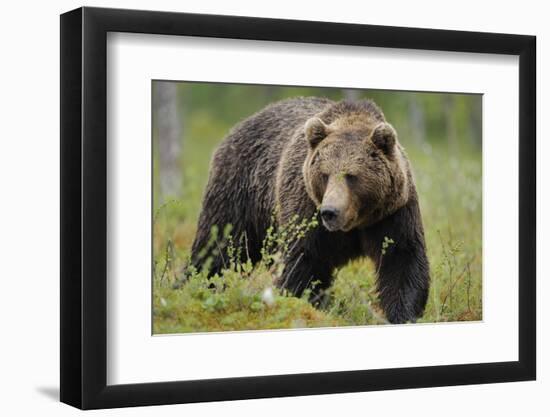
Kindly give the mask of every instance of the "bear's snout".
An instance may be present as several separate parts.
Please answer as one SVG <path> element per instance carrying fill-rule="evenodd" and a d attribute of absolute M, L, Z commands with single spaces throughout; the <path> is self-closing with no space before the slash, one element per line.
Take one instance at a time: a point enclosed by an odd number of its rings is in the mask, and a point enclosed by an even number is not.
<path fill-rule="evenodd" d="M 347 218 L 348 210 L 347 203 L 349 199 L 349 194 L 346 186 L 339 181 L 331 177 L 328 182 L 327 188 L 324 195 L 319 212 L 324 227 L 329 231 L 334 231 L 341 230 L 347 222 Z"/>

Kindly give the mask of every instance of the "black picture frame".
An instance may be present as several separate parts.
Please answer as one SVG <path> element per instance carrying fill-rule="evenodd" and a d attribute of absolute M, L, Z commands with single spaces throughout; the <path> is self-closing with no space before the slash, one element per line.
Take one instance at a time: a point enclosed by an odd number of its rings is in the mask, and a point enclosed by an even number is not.
<path fill-rule="evenodd" d="M 82 409 L 104 408 L 350 392 L 533 380 L 536 376 L 536 87 L 536 38 L 532 36 L 273 19 L 97 8 L 84 7 L 61 15 L 61 310 L 61 401 Z M 107 252 L 107 124 L 106 95 L 107 91 L 106 52 L 107 32 L 120 32 L 328 44 L 514 55 L 519 56 L 519 274 L 519 361 L 505 362 L 265 376 L 120 385 L 107 385 Z"/>

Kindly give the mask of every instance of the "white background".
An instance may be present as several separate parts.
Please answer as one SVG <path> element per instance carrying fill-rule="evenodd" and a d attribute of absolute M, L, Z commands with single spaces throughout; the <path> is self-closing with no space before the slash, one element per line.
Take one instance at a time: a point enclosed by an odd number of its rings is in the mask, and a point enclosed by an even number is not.
<path fill-rule="evenodd" d="M 0 218 L 3 290 L 0 311 L 3 332 L 0 346 L 1 394 L 0 410 L 6 415 L 72 415 L 78 412 L 57 402 L 58 388 L 59 234 L 58 143 L 59 121 L 59 13 L 82 5 L 71 1 L 61 1 L 54 4 L 44 2 L 6 3 L 2 11 L 2 82 L 0 112 L 2 122 L 2 161 L 0 165 L 3 196 Z M 540 75 L 548 73 L 550 29 L 543 2 L 524 1 L 512 7 L 500 2 L 486 4 L 478 1 L 444 2 L 372 2 L 342 1 L 323 4 L 291 1 L 265 2 L 233 0 L 229 2 L 204 0 L 196 1 L 129 1 L 88 1 L 88 5 L 305 19 L 377 24 L 536 34 L 538 38 L 538 53 L 539 223 L 539 260 L 550 250 L 549 221 L 541 214 L 550 210 L 549 190 L 543 193 L 543 187 L 550 178 L 550 168 L 541 164 L 550 150 L 541 139 L 549 134 L 549 123 L 542 120 L 550 95 L 549 84 Z M 101 415 L 252 415 L 256 416 L 306 413 L 320 415 L 349 414 L 451 416 L 478 415 L 549 415 L 550 368 L 547 356 L 550 346 L 549 303 L 542 304 L 543 297 L 550 293 L 549 267 L 539 262 L 538 309 L 538 382 L 321 396 L 104 411 L 93 413 Z"/>
<path fill-rule="evenodd" d="M 128 34 L 111 34 L 108 39 L 108 223 L 108 373 L 107 384 L 118 384 L 346 370 L 493 362 L 517 360 L 517 308 L 518 276 L 509 272 L 518 270 L 518 206 L 509 201 L 517 201 L 518 167 L 518 58 L 511 56 L 415 51 L 233 40 L 219 40 Z M 406 326 L 380 326 L 257 332 L 243 332 L 151 337 L 150 293 L 151 145 L 151 79 L 227 81 L 238 82 L 374 88 L 385 89 L 483 93 L 483 294 L 483 322 Z M 508 239 L 502 239 L 502 223 L 510 229 Z M 293 347 L 298 347 L 308 355 L 296 355 Z M 207 366 L 197 358 L 209 358 Z M 218 62 L 225 62 L 223 71 L 219 70 Z"/>

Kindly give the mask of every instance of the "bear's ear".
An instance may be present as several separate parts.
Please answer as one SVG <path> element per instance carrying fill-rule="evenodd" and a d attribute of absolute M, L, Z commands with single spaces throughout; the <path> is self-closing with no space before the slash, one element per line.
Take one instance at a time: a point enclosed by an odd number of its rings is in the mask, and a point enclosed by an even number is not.
<path fill-rule="evenodd" d="M 312 147 L 314 147 L 324 139 L 328 134 L 328 127 L 321 119 L 317 117 L 313 117 L 308 120 L 305 124 L 304 130 L 306 138 Z"/>
<path fill-rule="evenodd" d="M 387 155 L 391 155 L 395 147 L 396 142 L 397 138 L 397 134 L 394 128 L 388 123 L 382 123 L 376 126 L 371 136 L 371 141 L 380 149 Z"/>

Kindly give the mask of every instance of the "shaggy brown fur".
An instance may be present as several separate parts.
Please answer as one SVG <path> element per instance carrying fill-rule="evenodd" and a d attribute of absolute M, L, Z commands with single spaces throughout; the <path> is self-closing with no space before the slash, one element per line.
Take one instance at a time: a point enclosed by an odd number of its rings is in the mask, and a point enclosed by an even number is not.
<path fill-rule="evenodd" d="M 200 269 L 207 258 L 211 257 L 210 273 L 217 273 L 223 268 L 224 256 L 207 250 L 211 228 L 216 225 L 221 231 L 227 223 L 233 226 L 233 237 L 246 236 L 247 254 L 254 263 L 260 259 L 260 250 L 273 213 L 277 213 L 277 223 L 284 224 L 296 215 L 303 219 L 318 215 L 321 225 L 307 234 L 288 257 L 281 282 L 298 297 L 314 281 L 320 282 L 313 290 L 315 294 L 329 287 L 334 269 L 357 257 L 368 256 L 375 262 L 378 273 L 377 285 L 381 304 L 389 321 L 395 323 L 414 321 L 423 313 L 429 289 L 429 269 L 417 196 L 409 162 L 397 139 L 396 131 L 386 121 L 382 112 L 372 101 L 338 102 L 313 97 L 291 99 L 273 104 L 235 126 L 218 148 L 213 158 L 196 237 L 192 249 L 192 264 Z M 382 257 L 382 242 L 386 236 L 395 242 Z"/>

